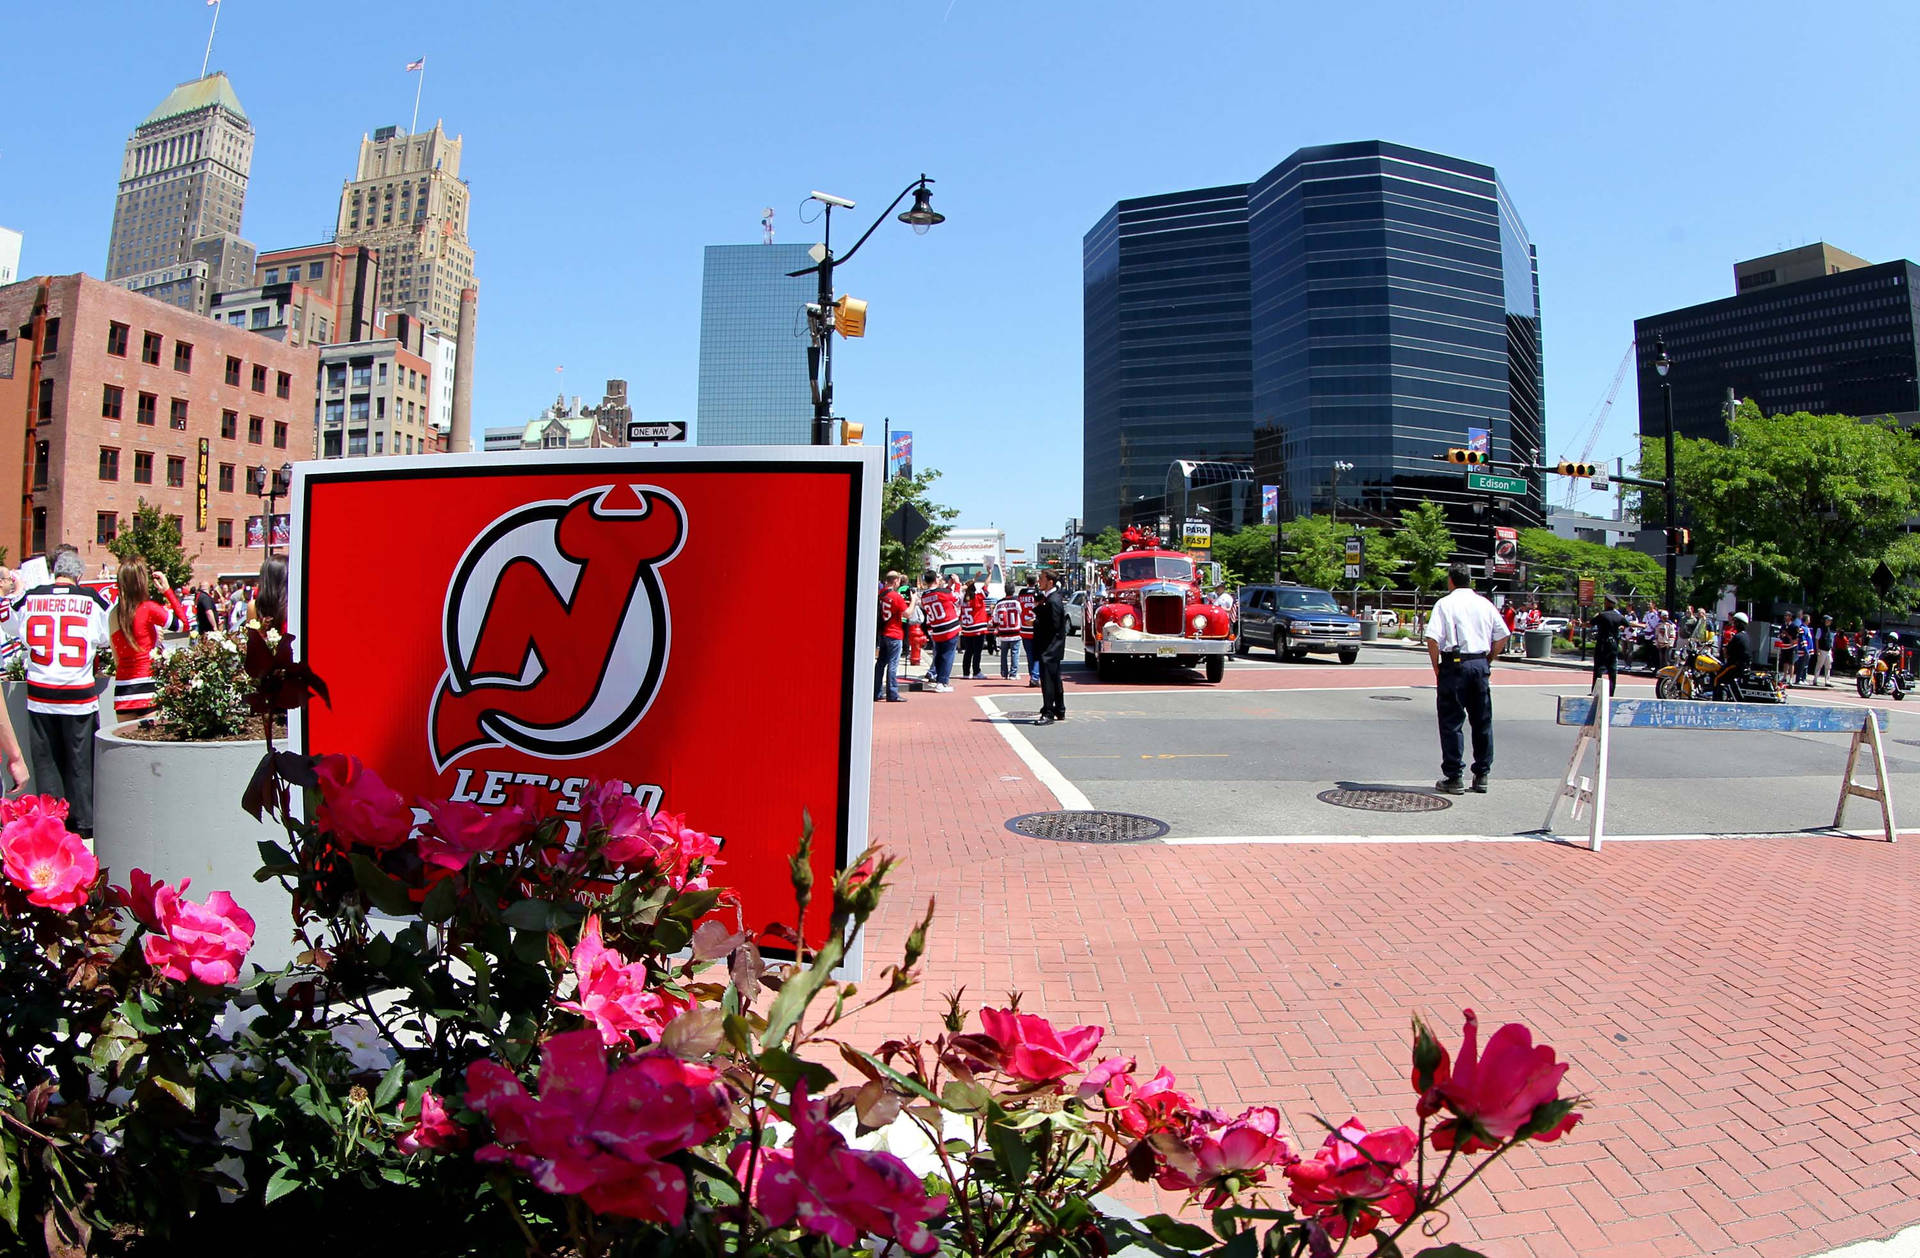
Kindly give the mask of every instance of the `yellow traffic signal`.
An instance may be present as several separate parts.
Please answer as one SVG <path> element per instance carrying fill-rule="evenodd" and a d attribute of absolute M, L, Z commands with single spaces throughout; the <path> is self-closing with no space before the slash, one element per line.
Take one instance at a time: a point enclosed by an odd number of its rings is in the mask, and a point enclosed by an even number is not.
<path fill-rule="evenodd" d="M 1449 448 L 1447 457 L 1451 463 L 1466 465 L 1485 465 L 1488 460 L 1486 452 L 1463 448 Z"/>
<path fill-rule="evenodd" d="M 843 296 L 835 304 L 835 326 L 844 338 L 854 338 L 863 337 L 865 332 L 868 302 L 848 296 Z"/>
<path fill-rule="evenodd" d="M 1564 476 L 1583 478 L 1591 478 L 1597 473 L 1597 466 L 1591 463 L 1563 462 L 1556 467 L 1557 473 Z"/>
<path fill-rule="evenodd" d="M 862 444 L 862 438 L 864 430 L 864 424 L 856 421 L 842 421 L 840 443 L 844 445 Z"/>

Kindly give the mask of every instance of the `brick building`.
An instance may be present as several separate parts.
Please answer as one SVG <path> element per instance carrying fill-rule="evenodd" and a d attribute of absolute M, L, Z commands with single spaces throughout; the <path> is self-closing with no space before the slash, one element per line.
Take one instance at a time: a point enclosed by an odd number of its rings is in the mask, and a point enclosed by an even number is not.
<path fill-rule="evenodd" d="M 20 501 L 20 515 L 0 507 L 0 544 L 14 560 L 65 541 L 77 546 L 91 571 L 113 561 L 106 544 L 126 526 L 141 498 L 181 522 L 184 548 L 199 578 L 257 567 L 261 554 L 245 549 L 247 517 L 263 510 L 259 498 L 247 495 L 247 469 L 312 457 L 316 447 L 313 410 L 317 378 L 317 349 L 293 346 L 79 275 L 35 278 L 0 289 L 0 501 Z M 13 485 L 16 449 L 24 454 L 27 483 Z M 206 507 L 197 509 L 204 446 Z"/>
<path fill-rule="evenodd" d="M 319 355 L 320 456 L 326 458 L 429 453 L 437 448 L 430 410 L 433 392 L 431 362 L 407 346 L 408 333 L 418 344 L 418 324 L 409 326 L 405 316 L 391 316 L 382 328 L 393 327 L 394 334 L 384 338 L 321 347 Z"/>

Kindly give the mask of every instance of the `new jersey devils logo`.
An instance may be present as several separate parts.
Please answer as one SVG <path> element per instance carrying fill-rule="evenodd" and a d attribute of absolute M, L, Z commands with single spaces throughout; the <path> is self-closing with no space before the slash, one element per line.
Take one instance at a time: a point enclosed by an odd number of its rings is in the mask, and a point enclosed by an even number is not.
<path fill-rule="evenodd" d="M 437 771 L 471 751 L 502 746 L 553 759 L 579 758 L 613 745 L 638 723 L 654 699 L 666 668 L 672 628 L 658 569 L 678 553 L 686 533 L 685 509 L 673 494 L 654 486 L 602 485 L 564 501 L 531 503 L 497 518 L 467 547 L 446 593 L 443 633 L 447 670 L 436 689 L 429 715 L 429 744 Z"/>

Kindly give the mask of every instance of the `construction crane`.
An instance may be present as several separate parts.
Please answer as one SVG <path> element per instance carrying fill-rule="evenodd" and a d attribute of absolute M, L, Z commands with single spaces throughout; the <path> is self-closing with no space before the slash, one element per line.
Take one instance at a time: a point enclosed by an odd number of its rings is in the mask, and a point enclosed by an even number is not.
<path fill-rule="evenodd" d="M 1585 439 L 1577 462 L 1589 462 L 1607 418 L 1625 379 L 1634 357 L 1634 346 L 1631 341 L 1618 366 L 1604 397 L 1588 418 Z M 1580 480 L 1569 477 L 1563 504 L 1568 508 L 1574 507 L 1580 488 Z"/>

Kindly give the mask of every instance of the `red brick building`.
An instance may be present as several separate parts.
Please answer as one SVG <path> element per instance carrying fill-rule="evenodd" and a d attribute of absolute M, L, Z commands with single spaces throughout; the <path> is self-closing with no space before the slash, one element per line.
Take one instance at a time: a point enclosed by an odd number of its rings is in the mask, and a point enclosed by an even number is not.
<path fill-rule="evenodd" d="M 126 526 L 141 498 L 180 521 L 184 546 L 199 579 L 258 567 L 262 554 L 246 548 L 246 519 L 263 511 L 263 500 L 247 493 L 247 469 L 312 457 L 315 447 L 316 347 L 290 346 L 78 274 L 36 278 L 0 288 L 0 495 L 20 494 L 21 512 L 0 507 L 0 541 L 12 562 L 66 541 L 78 547 L 91 572 L 114 561 L 106 545 Z"/>

